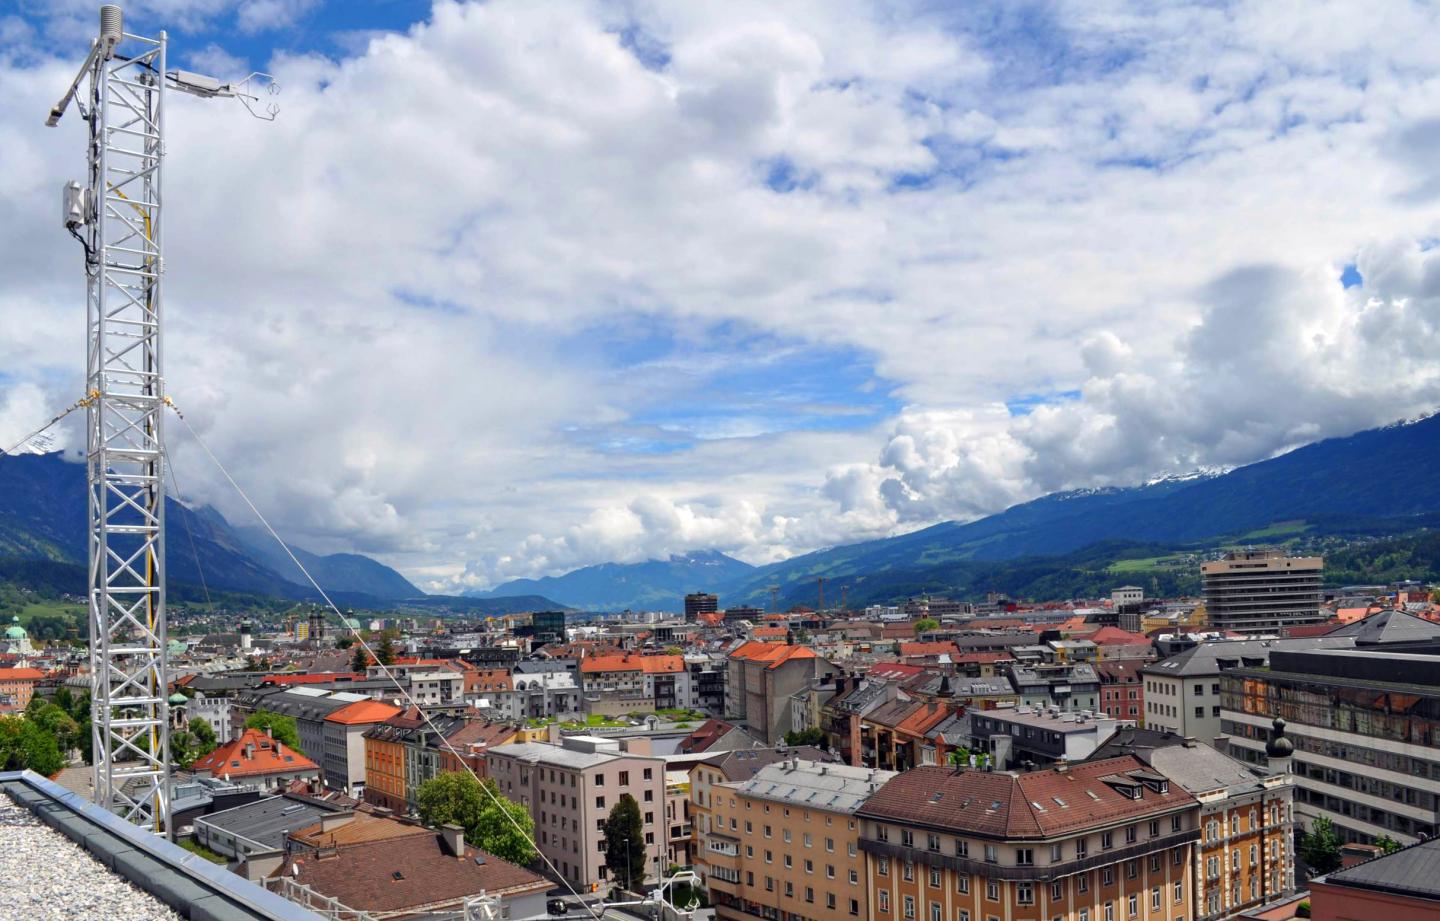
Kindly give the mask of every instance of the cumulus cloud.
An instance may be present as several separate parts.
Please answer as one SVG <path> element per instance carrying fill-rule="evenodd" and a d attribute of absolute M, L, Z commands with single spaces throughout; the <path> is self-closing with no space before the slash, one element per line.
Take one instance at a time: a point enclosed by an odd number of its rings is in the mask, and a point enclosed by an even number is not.
<path fill-rule="evenodd" d="M 284 85 L 278 122 L 251 123 L 235 105 L 173 97 L 167 180 L 168 385 L 201 431 L 283 529 L 316 549 L 372 551 L 438 589 L 713 546 L 756 561 L 953 517 L 974 517 L 1051 489 L 1135 480 L 1196 464 L 1243 464 L 1304 440 L 1424 410 L 1436 397 L 1423 351 L 1435 324 L 1433 256 L 1414 241 L 1436 237 L 1426 139 L 1440 112 L 1435 55 L 1413 36 L 1435 35 L 1434 10 L 1396 4 L 1382 17 L 1340 2 L 1298 18 L 1270 4 L 1138 12 L 1129 4 L 1060 3 L 1026 20 L 1010 9 L 841 2 L 441 3 L 405 33 L 376 33 L 339 60 L 301 51 L 251 61 Z M 83 170 L 78 120 L 46 133 L 36 126 L 76 64 L 56 57 L 57 18 L 39 46 L 12 23 L 0 55 L 0 176 L 0 242 L 16 267 L 0 281 L 0 392 L 40 392 L 52 412 L 79 392 L 83 342 L 78 255 L 54 224 L 55 187 Z M 651 356 L 598 346 L 593 329 L 631 322 L 692 342 L 742 327 L 777 342 L 865 357 L 875 387 L 906 408 L 880 427 L 774 426 L 738 411 L 686 443 L 643 413 L 703 387 L 735 387 L 724 368 L 668 373 Z M 310 4 L 275 0 L 150 0 L 135 11 L 201 29 L 207 22 L 295 20 Z M 180 436 L 173 446 L 186 491 L 238 518 L 239 506 Z M 224 62 L 224 38 L 198 33 L 189 54 Z M 1366 283 L 1342 290 L 1337 275 L 1352 261 Z"/>
<path fill-rule="evenodd" d="M 1267 265 L 1233 269 L 1196 293 L 1203 310 L 1200 322 L 1177 336 L 1169 357 L 1142 364 L 1115 334 L 1102 331 L 1081 346 L 1088 376 L 1080 398 L 1041 406 L 1029 414 L 1001 420 L 907 412 L 873 466 L 832 474 L 829 482 L 845 505 L 866 501 L 844 491 L 857 481 L 869 482 L 897 522 L 976 517 L 1053 490 L 1102 485 L 1129 485 L 1155 474 L 1248 463 L 1317 439 L 1430 412 L 1440 401 L 1440 374 L 1427 352 L 1440 331 L 1440 253 L 1408 241 L 1366 245 L 1357 260 L 1365 285 L 1342 291 L 1334 265 L 1306 271 Z"/>

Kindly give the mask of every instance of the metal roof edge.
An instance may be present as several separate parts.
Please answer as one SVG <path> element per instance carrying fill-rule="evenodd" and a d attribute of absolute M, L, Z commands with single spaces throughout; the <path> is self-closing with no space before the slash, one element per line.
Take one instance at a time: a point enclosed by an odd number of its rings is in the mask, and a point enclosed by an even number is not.
<path fill-rule="evenodd" d="M 18 784 L 42 796 L 135 850 L 161 863 L 168 870 L 227 900 L 258 921 L 323 921 L 320 915 L 306 909 L 125 820 L 34 772 L 26 770 L 17 772 L 0 772 L 0 790 Z M 116 862 L 112 871 L 144 891 L 152 891 L 143 880 L 129 878 L 120 862 Z M 88 851 L 85 835 L 76 840 L 71 828 L 52 826 Z M 35 812 L 35 802 L 17 798 L 18 803 Z M 171 905 L 183 912 L 185 905 Z M 165 901 L 164 894 L 153 893 Z"/>

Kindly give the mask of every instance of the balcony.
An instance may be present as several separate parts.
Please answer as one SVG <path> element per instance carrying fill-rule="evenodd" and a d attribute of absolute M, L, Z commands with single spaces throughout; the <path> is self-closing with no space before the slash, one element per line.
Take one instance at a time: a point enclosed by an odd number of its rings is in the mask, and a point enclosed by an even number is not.
<path fill-rule="evenodd" d="M 1073 874 L 1146 856 L 1152 853 L 1200 840 L 1200 831 L 1196 829 L 1165 836 L 1125 847 L 1110 849 L 1098 854 L 1044 866 L 1027 866 L 1001 865 L 963 857 L 937 853 L 882 841 L 863 839 L 859 842 L 860 851 L 879 857 L 889 857 L 900 863 L 906 862 L 948 869 L 961 873 L 1012 881 L 1036 881 L 1047 882 Z"/>

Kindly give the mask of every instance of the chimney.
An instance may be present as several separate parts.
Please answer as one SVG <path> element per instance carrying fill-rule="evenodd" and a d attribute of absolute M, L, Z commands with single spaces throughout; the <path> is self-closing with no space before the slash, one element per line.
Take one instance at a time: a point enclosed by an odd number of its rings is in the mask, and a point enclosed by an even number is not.
<path fill-rule="evenodd" d="M 351 810 L 326 813 L 320 817 L 320 829 L 322 833 L 329 832 L 350 822 L 354 819 L 355 813 Z"/>
<path fill-rule="evenodd" d="M 453 856 L 459 859 L 464 859 L 464 831 L 461 826 L 451 823 L 440 826 L 440 833 L 445 849 Z"/>
<path fill-rule="evenodd" d="M 1342 846 L 1340 850 L 1341 864 L 1341 869 L 1347 869 L 1383 855 L 1383 849 L 1374 845 L 1351 843 Z"/>

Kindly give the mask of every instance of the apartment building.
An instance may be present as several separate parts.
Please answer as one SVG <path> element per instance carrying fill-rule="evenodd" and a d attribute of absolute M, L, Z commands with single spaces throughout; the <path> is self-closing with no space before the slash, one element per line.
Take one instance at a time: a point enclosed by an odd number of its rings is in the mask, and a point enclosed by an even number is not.
<path fill-rule="evenodd" d="M 1244 760 L 1262 764 L 1274 717 L 1285 720 L 1285 734 L 1293 747 L 1295 806 L 1300 822 L 1306 826 L 1318 816 L 1328 817 L 1345 841 L 1369 843 L 1384 835 L 1407 844 L 1436 835 L 1440 820 L 1440 643 L 1431 643 L 1400 652 L 1388 645 L 1338 649 L 1278 651 L 1270 655 L 1268 669 L 1244 668 L 1225 673 L 1222 679 L 1222 726 L 1231 753 Z"/>
<path fill-rule="evenodd" d="M 1223 559 L 1204 563 L 1201 567 L 1203 589 L 1209 623 L 1214 629 L 1249 634 L 1279 634 L 1283 627 L 1322 622 L 1325 618 L 1321 611 L 1323 559 L 1319 557 L 1291 558 L 1280 549 L 1251 549 L 1226 554 Z"/>
<path fill-rule="evenodd" d="M 871 794 L 898 775 L 893 772 L 791 759 L 761 767 L 749 780 L 711 785 L 710 830 L 704 837 L 703 856 L 710 896 L 718 921 L 749 921 L 752 917 L 780 921 L 847 921 L 869 917 L 865 859 L 859 848 L 856 812 Z"/>
<path fill-rule="evenodd" d="M 1079 761 L 1088 758 L 1115 734 L 1118 724 L 1115 719 L 1086 711 L 1074 712 L 1045 708 L 1018 707 L 1013 709 L 1000 709 L 969 714 L 972 748 L 990 754 L 992 767 L 1001 768 L 1044 767 L 1062 761 Z"/>
<path fill-rule="evenodd" d="M 718 786 L 749 780 L 766 766 L 795 757 L 805 761 L 827 761 L 824 753 L 810 745 L 786 749 L 737 749 L 716 752 L 689 767 L 689 794 L 688 813 L 692 830 L 692 865 L 703 880 L 708 876 L 710 862 L 707 856 L 711 851 L 712 831 L 727 834 L 724 827 L 714 826 L 713 808 L 715 795 L 729 795 Z"/>
<path fill-rule="evenodd" d="M 1355 644 L 1354 636 L 1331 634 L 1323 637 L 1268 640 L 1220 640 L 1201 643 L 1170 657 L 1143 667 L 1140 671 L 1144 683 L 1145 727 L 1212 743 L 1221 732 L 1221 674 L 1233 668 L 1264 668 L 1273 651 L 1312 648 L 1349 648 Z"/>
<path fill-rule="evenodd" d="M 1099 711 L 1101 682 L 1093 664 L 1086 662 L 1014 664 L 1009 668 L 1009 678 L 1021 705 L 1035 707 L 1048 707 L 1063 710 Z"/>
<path fill-rule="evenodd" d="M 1288 769 L 1289 745 L 1278 729 L 1267 747 L 1272 753 L 1261 765 L 1250 766 L 1207 745 L 1161 733 L 1138 731 L 1123 732 L 1096 753 L 1094 760 L 1130 754 L 1196 798 L 1200 805 L 1199 823 L 1202 831 L 1193 869 L 1195 921 L 1220 921 L 1255 909 L 1291 894 L 1294 890 L 1293 803 L 1293 779 Z"/>
<path fill-rule="evenodd" d="M 821 678 L 832 679 L 837 670 L 832 664 L 808 647 L 786 643 L 747 641 L 729 652 L 726 686 L 726 718 L 744 724 L 769 745 L 780 742 L 786 732 L 792 729 L 791 697 Z"/>
<path fill-rule="evenodd" d="M 693 707 L 695 703 L 690 673 L 681 655 L 656 655 L 650 656 L 624 653 L 616 655 L 600 655 L 585 657 L 580 663 L 581 688 L 586 712 L 613 715 L 681 707 Z"/>
<path fill-rule="evenodd" d="M 403 814 L 409 811 L 410 803 L 407 797 L 406 738 L 425 724 L 418 711 L 412 708 L 371 727 L 364 732 L 365 784 L 363 798 L 367 803 Z"/>
<path fill-rule="evenodd" d="M 1024 774 L 923 767 L 896 776 L 860 807 L 860 849 L 866 856 L 873 921 L 1154 921 L 1187 921 L 1194 918 L 1193 887 L 1199 808 L 1193 796 L 1134 757 L 1128 756 Z"/>
<path fill-rule="evenodd" d="M 573 887 L 597 890 L 606 885 L 604 823 L 615 803 L 627 793 L 640 805 L 651 879 L 658 879 L 667 865 L 668 846 L 666 759 L 624 752 L 619 740 L 587 736 L 569 736 L 559 745 L 535 742 L 505 744 L 489 748 L 486 753 L 488 773 L 506 797 L 526 807 L 534 820 L 537 846 Z"/>
<path fill-rule="evenodd" d="M 326 715 L 322 722 L 322 748 L 318 754 L 324 784 L 330 788 L 358 798 L 362 797 L 366 781 L 365 733 L 375 726 L 401 713 L 401 708 L 386 703 L 365 699 L 342 707 Z"/>
<path fill-rule="evenodd" d="M 1128 721 L 1140 726 L 1145 725 L 1144 699 L 1144 683 L 1140 671 L 1149 662 L 1139 659 L 1117 659 L 1098 662 L 1095 668 L 1101 683 L 1100 710 L 1118 721 Z"/>

